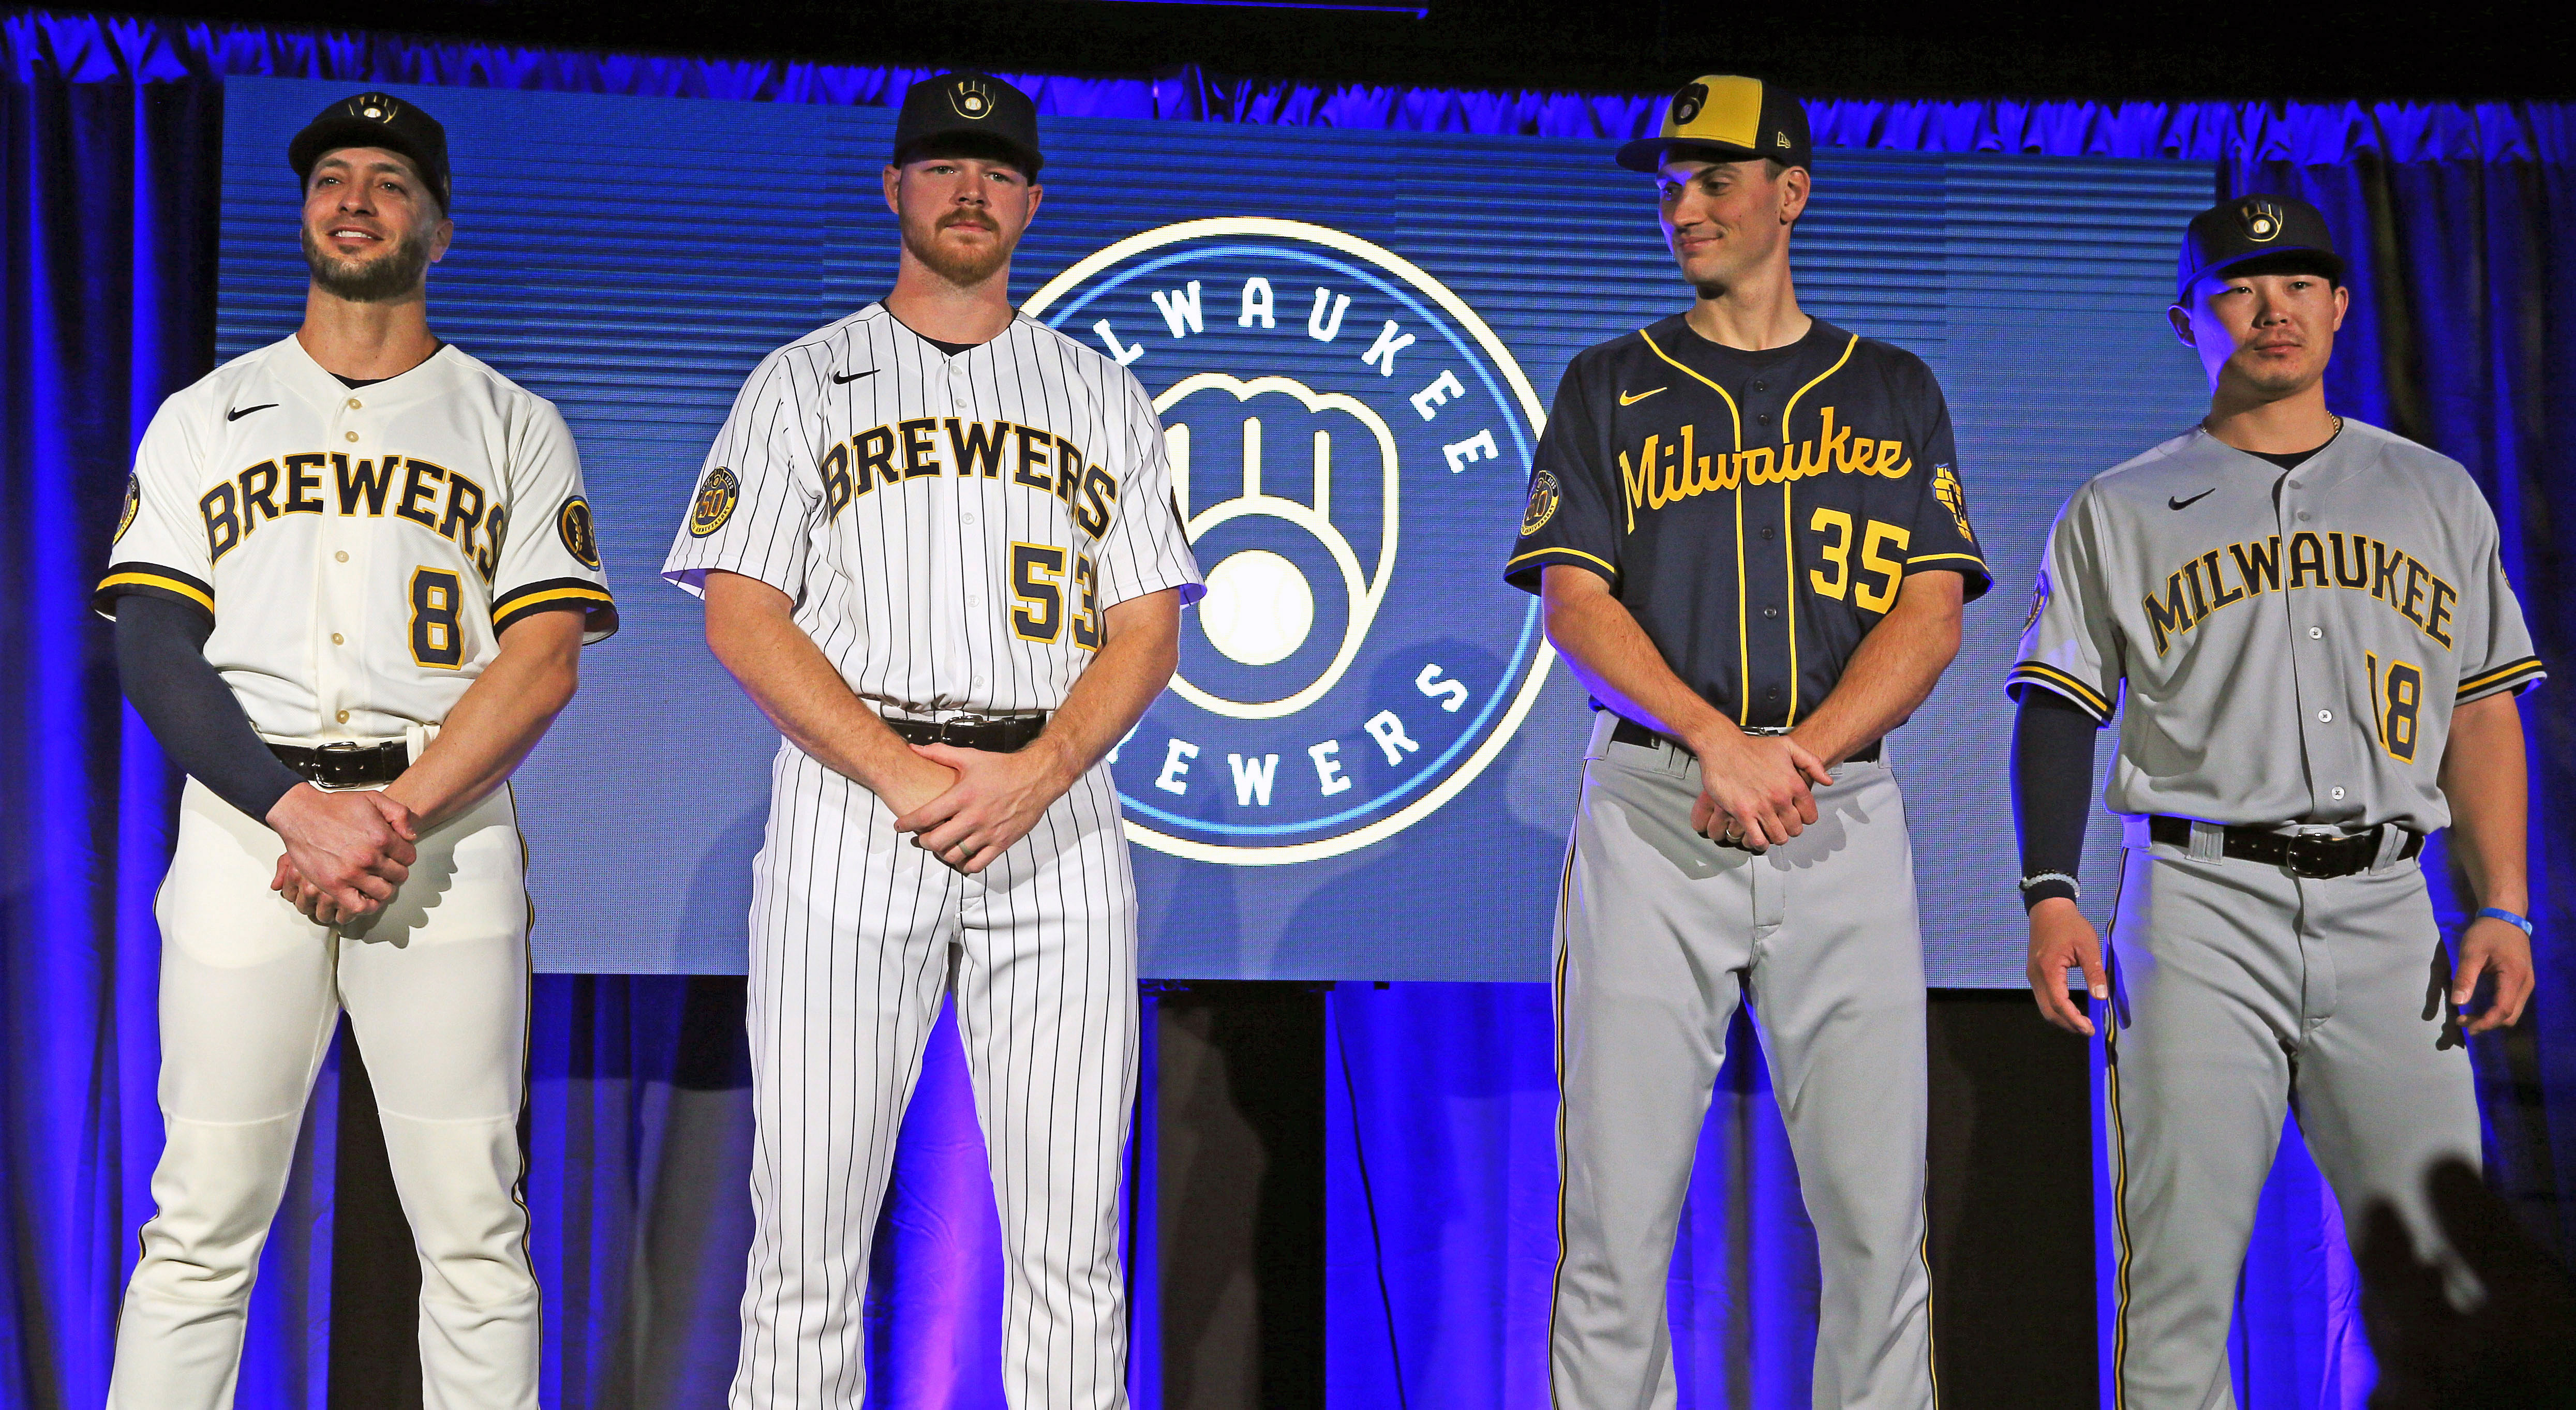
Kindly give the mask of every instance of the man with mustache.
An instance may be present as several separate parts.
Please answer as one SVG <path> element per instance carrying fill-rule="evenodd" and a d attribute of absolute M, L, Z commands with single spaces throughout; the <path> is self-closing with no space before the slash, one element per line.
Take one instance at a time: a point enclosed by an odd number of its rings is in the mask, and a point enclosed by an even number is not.
<path fill-rule="evenodd" d="M 941 1000 L 953 996 L 997 1194 L 1007 1273 L 1001 1381 L 1011 1404 L 1026 1410 L 1093 1410 L 1125 1404 L 1126 1339 L 1115 1213 L 1137 1060 L 1136 906 L 1117 796 L 1103 757 L 1135 724 L 1177 665 L 1179 608 L 1203 589 L 1174 505 L 1161 426 L 1143 387 L 1118 363 L 1014 312 L 1008 289 L 1011 253 L 1042 199 L 1035 104 L 999 78 L 959 71 L 916 83 L 904 98 L 882 192 L 900 227 L 899 273 L 886 298 L 771 353 L 749 376 L 709 455 L 663 573 L 705 599 L 709 645 L 780 732 L 768 829 L 754 868 L 749 994 L 757 1132 L 753 1185 L 756 1226 L 731 1403 L 738 1410 L 859 1404 L 864 1390 L 866 1270 L 902 1119 Z"/>
<path fill-rule="evenodd" d="M 534 1410 L 541 1312 L 518 1189 L 529 975 L 524 853 L 505 780 L 575 692 L 579 651 L 616 628 L 571 438 L 556 409 L 430 332 L 424 275 L 453 239 L 445 130 L 408 100 L 371 92 L 328 107 L 287 148 L 304 192 L 300 240 L 311 272 L 304 320 L 294 335 L 235 360 L 165 402 L 143 437 L 97 609 L 112 618 L 126 694 L 186 775 L 174 856 L 158 899 L 164 1148 L 118 1328 L 109 1405 L 124 1410 L 215 1410 L 231 1404 L 257 1256 L 287 1179 L 308 1090 L 344 1008 L 368 1062 L 392 1169 L 421 1259 L 420 1357 L 426 1403 L 463 1410 Z"/>
<path fill-rule="evenodd" d="M 2504 566 L 2496 517 L 2463 466 L 2429 449 L 2329 411 L 2323 379 L 2350 297 L 2323 215 L 2291 197 L 2244 195 L 2195 216 L 2183 241 L 2170 325 L 2206 370 L 2212 401 L 2200 426 L 2088 481 L 2054 524 L 2009 691 L 2020 700 L 2013 769 L 2030 931 L 2028 977 L 2042 1015 L 2070 1032 L 2103 1034 L 2118 1263 L 2113 1395 L 2128 1410 L 2223 1410 L 2234 1405 L 2225 1346 L 2241 1265 L 2286 1113 L 2291 1113 L 2357 1237 L 2384 1200 L 2437 1259 L 2455 1264 L 2426 1205 L 2426 1173 L 2443 1160 L 2478 1161 L 2482 1134 L 2464 1036 L 2515 1023 L 2532 993 L 2523 733 L 2514 697 L 2544 678 Z M 2096 730 L 2118 713 L 2120 737 L 2106 802 L 2122 818 L 2124 850 L 2108 951 L 2076 904 Z M 2417 857 L 2429 833 L 2446 826 L 2476 914 L 2446 952 Z M 2068 995 L 2068 970 L 2078 968 L 2093 1001 L 2090 1018 Z M 2493 996 L 2463 1028 L 2467 1005 L 2489 978 Z"/>

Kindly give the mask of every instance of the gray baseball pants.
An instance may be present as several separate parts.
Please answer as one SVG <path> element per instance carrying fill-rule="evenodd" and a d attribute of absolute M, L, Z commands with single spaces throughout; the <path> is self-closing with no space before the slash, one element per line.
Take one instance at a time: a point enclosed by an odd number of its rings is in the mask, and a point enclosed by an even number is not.
<path fill-rule="evenodd" d="M 1719 847 L 1689 829 L 1700 767 L 1684 750 L 1610 743 L 1616 717 L 1603 711 L 1592 734 L 1556 928 L 1561 1250 L 1550 1333 L 1553 1400 L 1558 1410 L 1667 1410 L 1677 1404 L 1665 1285 L 1695 1151 L 1734 1007 L 1750 997 L 1818 1241 L 1822 1276 L 1812 1403 L 1818 1407 L 1927 1410 L 1933 1402 L 1924 1186 L 1926 1135 L 1926 1003 L 1910 847 L 1900 790 L 1883 763 L 1845 764 L 1815 796 L 1821 817 L 1798 838 L 1761 856 Z"/>
<path fill-rule="evenodd" d="M 2424 1211 L 2423 1174 L 2443 1155 L 2479 1161 L 2481 1135 L 2469 1061 L 2447 994 L 2451 971 L 2417 862 L 2394 859 L 2398 838 L 2383 847 L 2378 867 L 2343 879 L 2300 880 L 2279 867 L 2217 857 L 2218 830 L 2196 824 L 2192 847 L 2150 843 L 2132 827 L 2110 943 L 2116 1021 L 2107 1027 L 2106 1104 L 2118 1258 L 2112 1380 L 2119 1410 L 2235 1410 L 2226 1346 L 2237 1281 L 2285 1115 L 2292 1112 L 2354 1235 L 2375 1201 L 2392 1200 L 2420 1247 L 2443 1247 Z"/>

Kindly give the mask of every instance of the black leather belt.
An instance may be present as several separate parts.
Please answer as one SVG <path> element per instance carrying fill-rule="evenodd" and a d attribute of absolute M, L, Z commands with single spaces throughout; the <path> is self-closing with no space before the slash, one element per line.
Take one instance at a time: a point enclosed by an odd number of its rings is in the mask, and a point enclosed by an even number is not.
<path fill-rule="evenodd" d="M 400 739 L 370 745 L 338 740 L 315 748 L 270 743 L 269 751 L 306 780 L 322 787 L 345 788 L 390 784 L 400 777 L 410 763 L 407 743 Z"/>
<path fill-rule="evenodd" d="M 1660 743 L 1673 742 L 1642 724 L 1622 716 L 1615 727 L 1612 736 L 1613 742 L 1650 747 Z M 1848 756 L 1848 762 L 1875 762 L 1880 758 L 1883 741 L 1875 740 Z M 1784 729 L 1766 727 L 1754 727 L 1745 732 L 1758 735 L 1780 735 L 1788 732 Z M 1673 747 L 1684 748 L 1676 742 Z"/>
<path fill-rule="evenodd" d="M 988 752 L 1011 753 L 1026 747 L 1042 734 L 1047 718 L 1043 713 L 984 719 L 959 719 L 944 721 L 925 721 L 883 716 L 885 724 L 899 736 L 914 744 L 939 744 Z"/>
<path fill-rule="evenodd" d="M 2366 871 L 2377 861 L 2387 823 L 2347 835 L 2291 834 L 2256 826 L 2235 825 L 2224 828 L 2222 856 L 2286 869 L 2291 875 L 2307 879 L 2335 879 Z M 2167 815 L 2151 815 L 2148 830 L 2153 841 L 2187 848 L 2191 841 L 2192 819 Z M 2412 859 L 2421 852 L 2425 834 L 2402 829 L 2407 839 L 2397 854 L 2397 860 Z"/>

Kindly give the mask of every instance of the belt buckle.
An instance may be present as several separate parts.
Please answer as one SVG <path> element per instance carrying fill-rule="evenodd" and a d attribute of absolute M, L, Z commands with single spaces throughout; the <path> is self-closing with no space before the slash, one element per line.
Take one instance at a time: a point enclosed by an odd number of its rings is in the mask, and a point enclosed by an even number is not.
<path fill-rule="evenodd" d="M 2331 850 L 2344 841 L 2344 835 L 2332 828 L 2303 828 L 2290 838 L 2285 852 L 2284 867 L 2292 876 L 2304 879 L 2334 879 L 2350 874 L 2349 868 L 2329 869 L 2339 866 L 2343 859 Z"/>
<path fill-rule="evenodd" d="M 354 783 L 361 752 L 370 747 L 348 740 L 335 740 L 316 746 L 314 750 L 316 772 L 323 776 L 316 782 L 345 787 Z"/>

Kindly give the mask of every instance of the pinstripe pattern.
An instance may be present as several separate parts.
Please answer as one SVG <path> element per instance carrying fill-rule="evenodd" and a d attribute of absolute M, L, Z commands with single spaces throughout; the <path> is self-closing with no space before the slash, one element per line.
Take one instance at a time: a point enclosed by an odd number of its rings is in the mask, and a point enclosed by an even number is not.
<path fill-rule="evenodd" d="M 991 1165 L 1007 1266 L 1001 1378 L 1012 1406 L 1096 1410 L 1123 1405 L 1127 1341 L 1115 1217 L 1138 1050 L 1134 890 L 1113 780 L 1099 767 L 1053 804 L 1030 834 L 977 877 L 962 877 L 911 845 L 879 798 L 788 744 L 781 744 L 753 890 L 750 1002 L 758 1138 L 752 1180 L 756 1220 L 732 1405 L 738 1410 L 859 1405 L 866 1377 L 862 1310 L 872 1240 L 903 1118 L 942 997 L 952 993 Z M 711 569 L 759 577 L 797 600 L 795 620 L 864 701 L 909 714 L 1050 712 L 1089 663 L 1107 607 L 1170 587 L 1195 597 L 1199 577 L 1173 506 L 1161 428 L 1143 388 L 1121 367 L 1024 318 L 987 343 L 949 357 L 875 304 L 774 352 L 753 371 L 715 444 L 663 572 L 694 592 Z M 1022 546 L 1062 550 L 1058 568 L 1030 580 Z M 979 461 L 970 448 L 976 433 L 1002 436 L 998 454 Z M 1085 564 L 1096 564 L 1096 603 L 1084 605 Z M 1061 593 L 1051 612 L 1032 587 Z"/>

